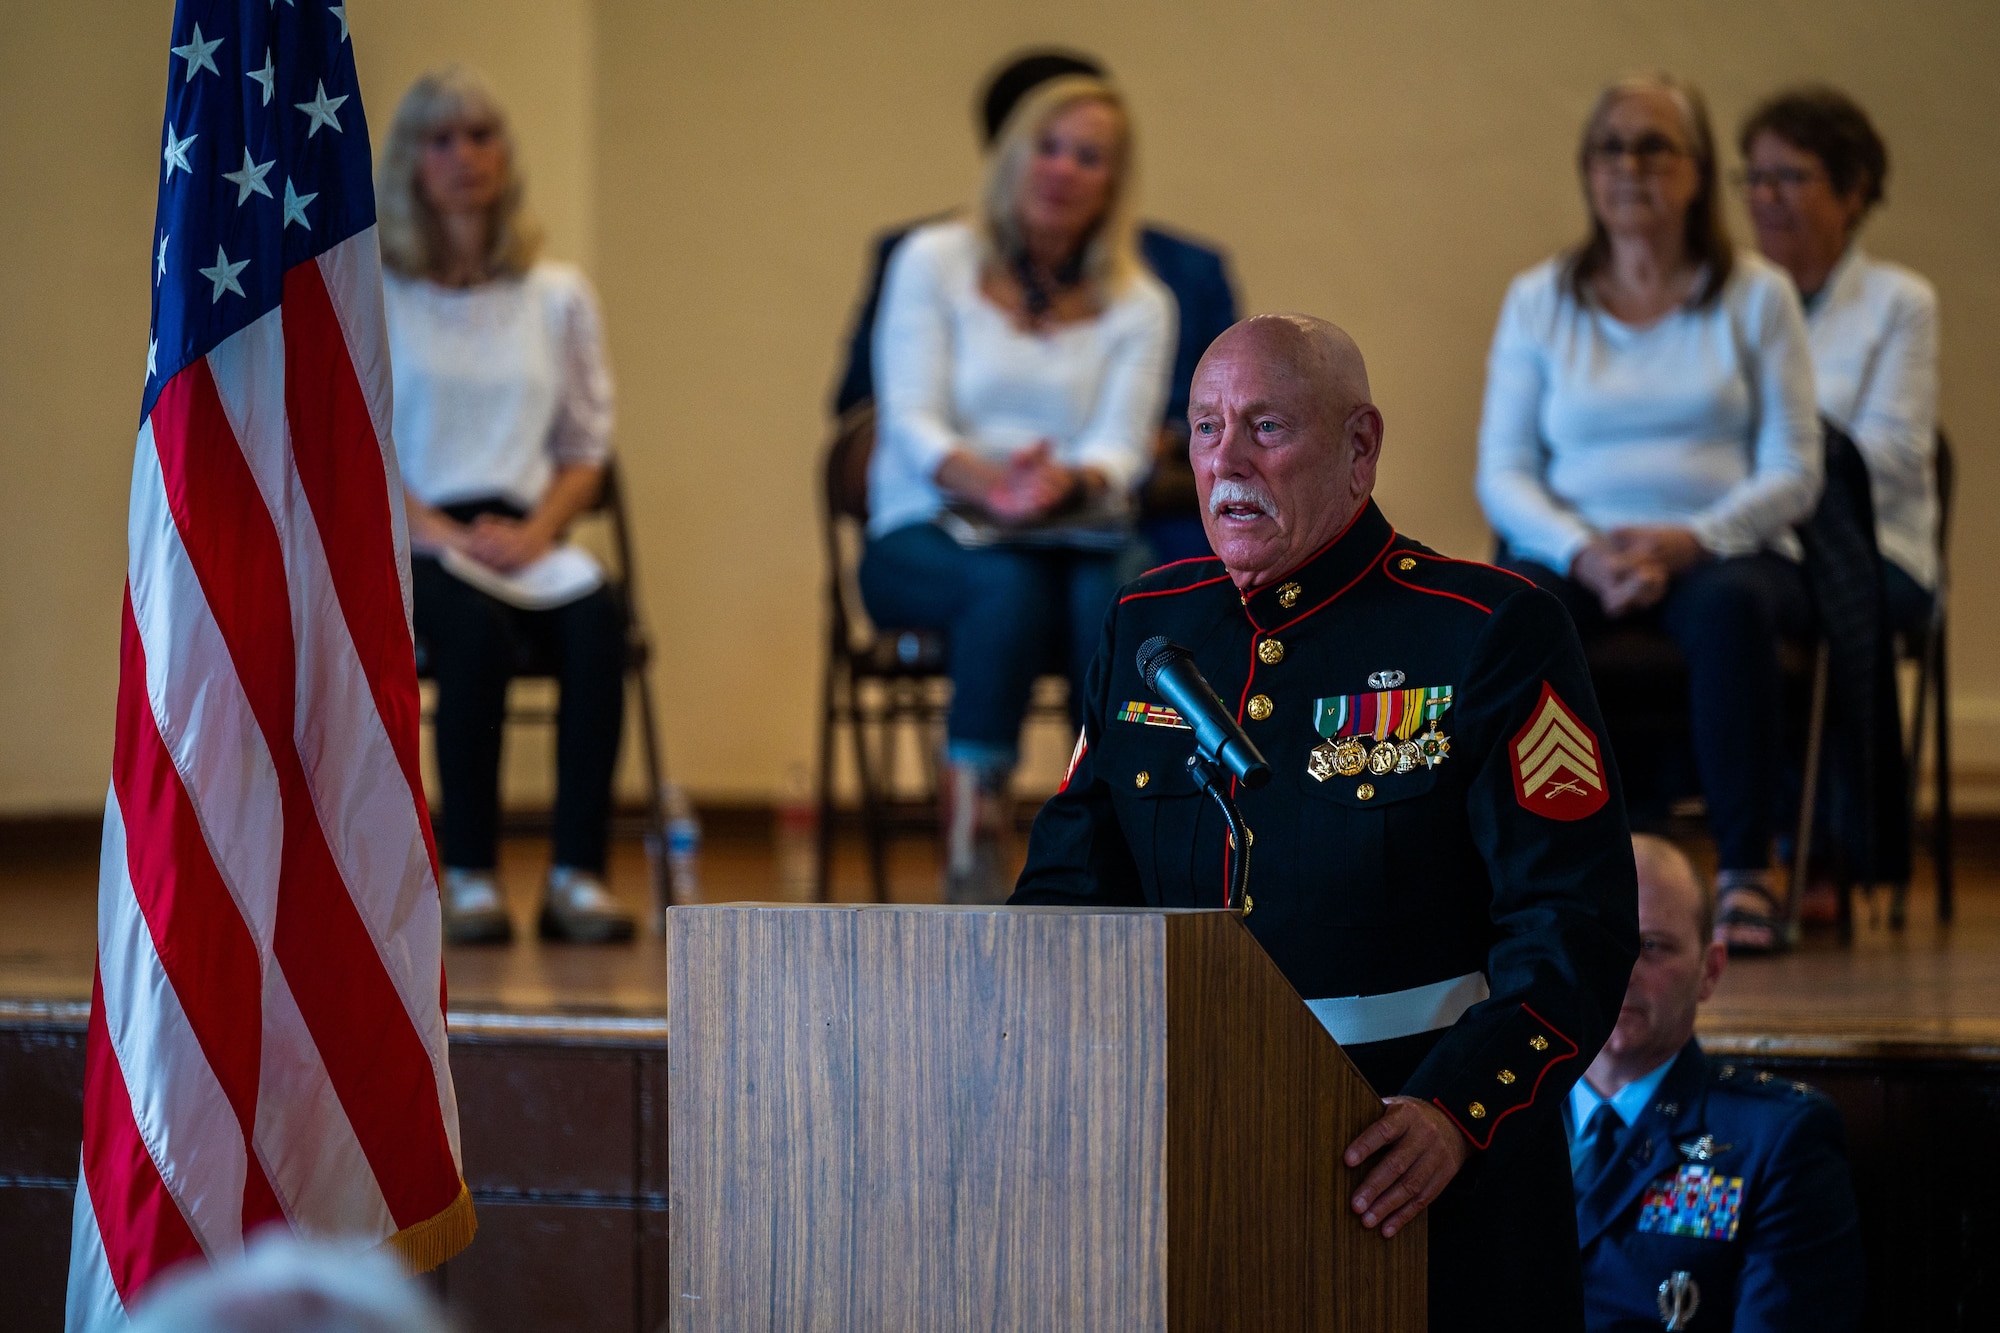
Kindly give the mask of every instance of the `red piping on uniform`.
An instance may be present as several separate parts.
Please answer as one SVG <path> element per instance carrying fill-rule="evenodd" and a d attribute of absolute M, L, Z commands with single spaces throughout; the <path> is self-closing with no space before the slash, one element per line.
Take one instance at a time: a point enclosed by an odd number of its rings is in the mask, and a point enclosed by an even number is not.
<path fill-rule="evenodd" d="M 1119 605 L 1132 600 L 1187 592 L 1227 580 L 1230 576 L 1227 573 L 1182 587 L 1126 594 L 1119 599 Z"/>
<path fill-rule="evenodd" d="M 1140 577 L 1147 577 L 1153 574 L 1182 565 L 1192 563 L 1199 563 L 1212 560 L 1220 560 L 1219 556 L 1211 555 L 1203 557 L 1190 557 L 1168 562 L 1144 571 Z"/>
<path fill-rule="evenodd" d="M 1390 567 L 1389 562 L 1385 561 L 1382 568 L 1385 576 L 1402 586 L 1418 592 L 1458 601 L 1473 607 L 1488 615 L 1492 615 L 1492 609 L 1488 606 L 1470 598 L 1455 593 L 1427 588 L 1411 583 L 1397 575 Z M 1420 552 L 1407 552 L 1413 558 L 1425 558 L 1472 564 L 1478 562 L 1450 561 L 1450 557 L 1426 556 Z M 1496 571 L 1506 573 L 1510 571 Z"/>
<path fill-rule="evenodd" d="M 1259 662 L 1254 637 L 1250 649 L 1250 666 L 1245 685 L 1239 700 L 1236 721 L 1239 727 L 1243 724 L 1245 708 Z M 1231 849 L 1228 834 L 1225 828 L 1223 877 L 1225 909 L 1229 907 L 1229 896 L 1232 883 Z M 1237 779 L 1233 774 L 1230 778 L 1230 795 L 1233 800 L 1237 793 Z"/>
<path fill-rule="evenodd" d="M 1369 507 L 1369 502 L 1365 500 L 1347 522 L 1333 537 L 1297 564 L 1257 588 L 1244 593 L 1246 600 L 1266 588 L 1283 581 L 1318 558 L 1342 539 Z"/>
<path fill-rule="evenodd" d="M 1576 1056 L 1579 1050 L 1575 1042 L 1561 1032 L 1524 1002 L 1520 1008 L 1570 1047 L 1570 1051 L 1547 1061 L 1539 1072 L 1526 1100 L 1501 1112 L 1487 1129 L 1486 1139 L 1482 1141 L 1475 1137 L 1441 1099 L 1433 1097 L 1433 1104 L 1443 1111 L 1476 1147 L 1485 1150 L 1490 1146 L 1494 1133 L 1505 1118 L 1517 1111 L 1532 1105 L 1547 1074 L 1554 1066 Z"/>
<path fill-rule="evenodd" d="M 1272 629 L 1264 630 L 1251 617 L 1251 623 L 1266 635 L 1274 635 L 1287 629 L 1321 610 L 1350 590 L 1364 578 L 1374 564 L 1396 539 L 1396 534 L 1392 528 L 1384 547 L 1346 584 L 1323 601 Z"/>

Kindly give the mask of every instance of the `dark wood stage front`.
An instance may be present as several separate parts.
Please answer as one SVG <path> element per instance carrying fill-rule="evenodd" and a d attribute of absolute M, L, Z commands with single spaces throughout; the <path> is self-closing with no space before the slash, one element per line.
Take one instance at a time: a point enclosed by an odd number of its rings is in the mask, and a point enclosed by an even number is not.
<path fill-rule="evenodd" d="M 450 950 L 447 963 L 453 1056 L 467 1174 L 479 1207 L 479 1237 L 435 1279 L 466 1330 L 654 1330 L 668 1322 L 676 1295 L 666 1285 L 666 976 L 661 942 L 650 937 L 630 946 L 585 948 L 521 941 L 506 949 Z M 1958 921 L 1947 929 L 1934 923 L 1927 883 L 1912 894 L 1909 926 L 1896 933 L 1861 904 L 1852 946 L 1817 940 L 1787 958 L 1734 963 L 1700 1028 L 1708 1049 L 1827 1090 L 1845 1113 L 1869 1249 L 1869 1329 L 2000 1328 L 2000 825 L 1966 827 L 1960 838 Z M 80 1131 L 82 1036 L 93 963 L 96 848 L 85 832 L 0 830 L 0 1256 L 0 1324 L 10 1330 L 59 1329 Z M 768 842 L 754 836 L 712 838 L 704 863 L 708 901 L 766 898 L 777 877 Z M 543 851 L 527 841 L 507 845 L 502 873 L 517 922 L 531 922 Z M 915 902 L 931 897 L 935 865 L 924 846 L 905 844 L 893 864 L 894 897 Z M 636 908 L 646 879 L 638 850 L 620 847 L 612 886 Z M 855 891 L 863 880 L 858 849 L 844 848 L 836 882 Z"/>

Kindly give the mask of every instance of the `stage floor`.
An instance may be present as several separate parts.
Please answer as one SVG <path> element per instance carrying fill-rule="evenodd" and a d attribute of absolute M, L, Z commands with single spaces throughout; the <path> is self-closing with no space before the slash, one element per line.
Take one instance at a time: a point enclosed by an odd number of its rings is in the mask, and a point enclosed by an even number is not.
<path fill-rule="evenodd" d="M 1960 838 L 1957 922 L 1946 928 L 1935 923 L 1929 867 L 1921 866 L 1903 931 L 1887 926 L 1887 890 L 1857 901 L 1855 941 L 1844 948 L 1829 936 L 1810 936 L 1802 949 L 1779 959 L 1733 961 L 1701 1021 L 1703 1040 L 1719 1051 L 1802 1057 L 1924 1057 L 2000 1060 L 2000 829 L 1968 824 Z M 621 946 L 543 945 L 528 930 L 510 947 L 448 949 L 447 978 L 454 1027 L 528 1033 L 539 1021 L 555 1029 L 643 1039 L 664 1033 L 666 990 L 664 953 L 656 937 Z M 0 1009 L 39 1009 L 50 1019 L 79 1018 L 92 984 L 96 849 L 73 838 L 10 846 L 0 858 Z M 712 839 L 703 851 L 704 898 L 708 901 L 772 899 L 778 874 L 768 839 L 738 836 Z M 547 852 L 537 839 L 512 839 L 503 848 L 502 881 L 516 923 L 532 923 Z M 891 896 L 898 901 L 935 901 L 936 861 L 927 841 L 908 837 L 892 849 Z M 643 910 L 647 881 L 643 854 L 635 844 L 618 845 L 610 877 L 613 890 L 635 910 Z M 860 902 L 865 881 L 860 844 L 843 841 L 836 856 L 835 899 Z"/>

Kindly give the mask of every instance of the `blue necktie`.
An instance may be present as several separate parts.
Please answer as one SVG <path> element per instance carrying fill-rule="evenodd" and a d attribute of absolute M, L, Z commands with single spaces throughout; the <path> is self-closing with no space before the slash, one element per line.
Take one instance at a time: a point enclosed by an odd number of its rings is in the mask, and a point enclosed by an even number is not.
<path fill-rule="evenodd" d="M 1580 1199 L 1603 1173 L 1616 1151 L 1618 1134 L 1626 1126 L 1610 1102 L 1603 1102 L 1593 1114 L 1585 1131 L 1583 1154 L 1576 1167 L 1574 1178 L 1576 1196 Z"/>

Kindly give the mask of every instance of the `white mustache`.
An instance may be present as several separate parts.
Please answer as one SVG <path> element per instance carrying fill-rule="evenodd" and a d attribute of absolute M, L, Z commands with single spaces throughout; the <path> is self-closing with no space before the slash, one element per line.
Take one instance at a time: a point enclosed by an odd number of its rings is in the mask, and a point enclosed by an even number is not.
<path fill-rule="evenodd" d="M 1267 517 L 1275 517 L 1275 499 L 1262 487 L 1254 484 L 1224 479 L 1213 483 L 1207 509 L 1211 515 L 1218 515 L 1225 505 L 1240 505 L 1253 507 Z"/>

